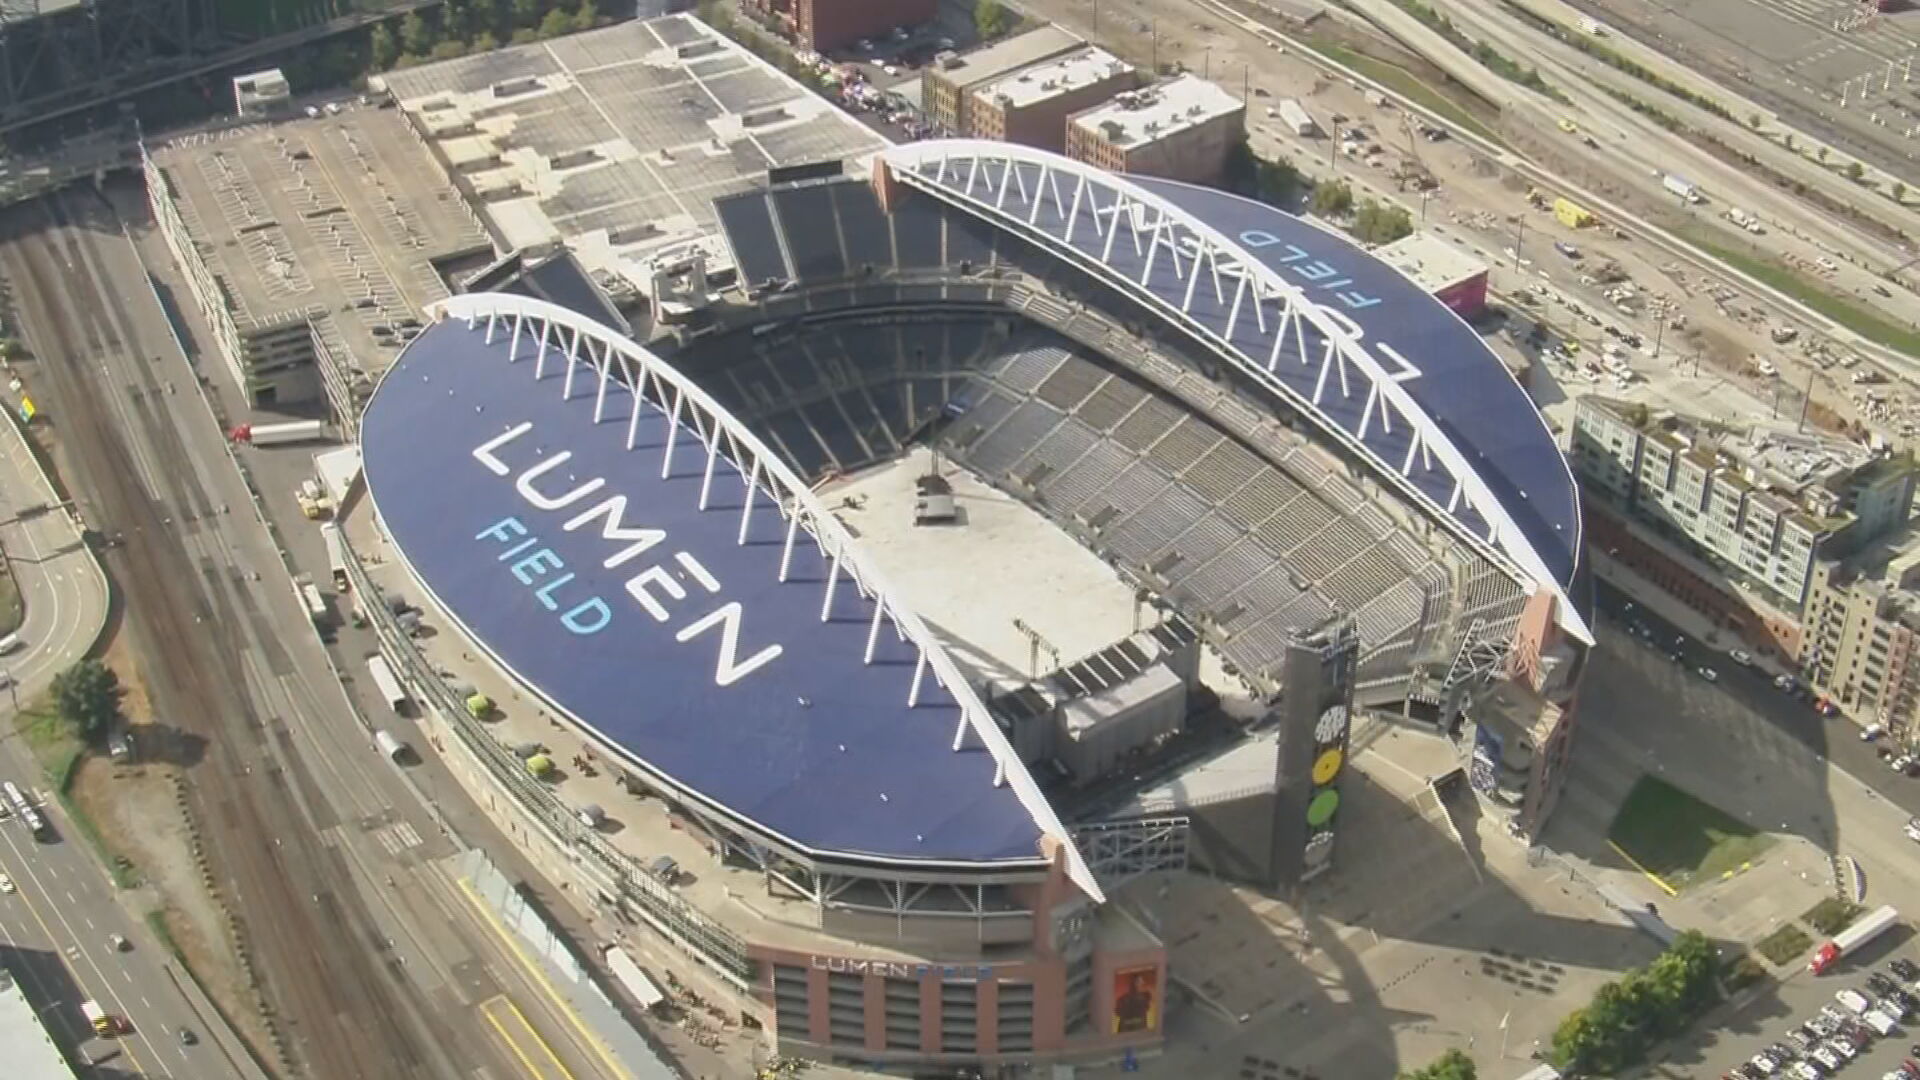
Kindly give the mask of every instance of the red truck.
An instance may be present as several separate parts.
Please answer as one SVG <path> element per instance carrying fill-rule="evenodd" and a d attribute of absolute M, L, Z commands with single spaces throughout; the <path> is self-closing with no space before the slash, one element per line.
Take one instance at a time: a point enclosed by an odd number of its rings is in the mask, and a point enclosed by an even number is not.
<path fill-rule="evenodd" d="M 1830 970 L 1840 959 L 1855 952 L 1894 926 L 1899 920 L 1897 911 L 1891 906 L 1882 906 L 1861 918 L 1818 949 L 1808 963 L 1808 970 L 1817 975 Z"/>

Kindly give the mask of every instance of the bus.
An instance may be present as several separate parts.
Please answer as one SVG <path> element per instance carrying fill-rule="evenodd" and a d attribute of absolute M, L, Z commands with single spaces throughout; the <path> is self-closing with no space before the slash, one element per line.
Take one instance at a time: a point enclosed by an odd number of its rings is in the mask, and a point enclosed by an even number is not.
<path fill-rule="evenodd" d="M 14 782 L 6 781 L 0 788 L 8 805 L 13 809 L 14 813 L 36 839 L 44 839 L 48 825 L 43 816 Z"/>
<path fill-rule="evenodd" d="M 330 621 L 330 614 L 323 595 L 315 585 L 307 581 L 301 581 L 298 587 L 301 599 L 315 627 L 324 629 Z"/>
<path fill-rule="evenodd" d="M 335 591 L 343 593 L 349 590 L 349 582 L 347 574 L 345 546 L 338 525 L 331 523 L 321 525 L 321 531 L 326 545 Z"/>
<path fill-rule="evenodd" d="M 383 697 L 397 715 L 404 715 L 405 706 L 408 699 L 385 657 L 379 654 L 373 654 L 367 657 L 367 663 L 372 679 Z"/>

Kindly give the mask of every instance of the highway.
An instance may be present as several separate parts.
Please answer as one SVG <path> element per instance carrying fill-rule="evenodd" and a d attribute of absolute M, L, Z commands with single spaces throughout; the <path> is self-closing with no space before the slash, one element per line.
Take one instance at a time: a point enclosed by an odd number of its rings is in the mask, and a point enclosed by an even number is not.
<path fill-rule="evenodd" d="M 1597 192 L 1488 141 L 1360 73 L 1335 64 L 1281 32 L 1255 21 L 1222 0 L 1191 0 L 1196 5 L 1259 40 L 1294 51 L 1310 63 L 1367 89 L 1379 91 L 1412 115 L 1450 131 L 1457 140 L 1474 147 L 1521 178 L 1551 191 L 1561 192 L 1694 270 L 1751 296 L 1767 308 L 1800 325 L 1813 327 L 1836 343 L 1909 378 L 1920 377 L 1920 366 L 1911 358 L 1869 340 L 1801 302 L 1725 262 Z M 1473 63 L 1448 47 L 1457 63 Z"/>
<path fill-rule="evenodd" d="M 251 511 L 249 495 L 118 217 L 101 197 L 89 191 L 17 208 L 0 218 L 0 268 L 16 285 L 20 327 L 38 361 L 28 389 L 61 424 L 64 473 L 88 522 L 127 541 L 109 552 L 108 569 L 127 592 L 125 628 L 146 664 L 155 709 L 207 743 L 188 785 L 223 894 L 238 912 L 254 975 L 273 1011 L 286 1073 L 319 1077 L 520 1076 L 526 1068 L 480 1003 L 507 993 L 577 1078 L 601 1075 L 588 1051 L 453 887 L 439 861 L 458 849 L 394 767 L 375 751 L 293 592 L 266 527 Z M 137 188 L 122 194 L 122 210 L 145 217 Z"/>

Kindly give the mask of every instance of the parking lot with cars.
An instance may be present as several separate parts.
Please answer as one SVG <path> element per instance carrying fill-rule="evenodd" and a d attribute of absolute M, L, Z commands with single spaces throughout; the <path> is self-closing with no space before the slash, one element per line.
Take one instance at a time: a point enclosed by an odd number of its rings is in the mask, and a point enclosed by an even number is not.
<path fill-rule="evenodd" d="M 1874 964 L 1842 969 L 1835 977 L 1800 977 L 1782 986 L 1780 996 L 1814 1012 L 1796 1013 L 1770 1043 L 1755 1047 L 1750 1057 L 1721 1074 L 1725 1080 L 1760 1080 L 1773 1077 L 1814 1080 L 1843 1074 L 1883 1080 L 1920 1080 L 1920 1044 L 1904 1025 L 1920 1011 L 1920 966 L 1908 955 L 1896 955 Z M 1911 951 L 1911 938 L 1902 947 Z"/>

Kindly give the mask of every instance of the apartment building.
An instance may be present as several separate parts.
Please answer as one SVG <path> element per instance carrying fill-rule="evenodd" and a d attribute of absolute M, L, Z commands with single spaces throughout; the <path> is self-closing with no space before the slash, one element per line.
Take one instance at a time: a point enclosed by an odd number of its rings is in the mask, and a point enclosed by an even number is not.
<path fill-rule="evenodd" d="M 897 27 L 910 28 L 937 18 L 939 0 L 742 0 L 746 9 L 765 18 L 770 16 L 785 24 L 797 41 L 818 52 L 845 49 L 863 39 L 883 37 Z"/>
<path fill-rule="evenodd" d="M 1245 141 L 1245 103 L 1217 85 L 1188 73 L 1139 90 L 1118 94 L 1110 101 L 1074 115 L 1068 122 L 1066 156 L 1117 173 L 1140 174 L 1196 183 L 1215 183 L 1222 177 L 1234 148 Z"/>
<path fill-rule="evenodd" d="M 937 131 L 957 135 L 973 131 L 971 112 L 978 99 L 972 90 L 1024 69 L 1085 48 L 1086 41 L 1056 25 L 1049 24 L 965 54 L 944 54 L 922 71 L 922 110 Z"/>
<path fill-rule="evenodd" d="M 1893 739 L 1911 749 L 1920 749 L 1920 726 L 1915 723 L 1916 702 L 1920 702 L 1920 606 L 1915 590 L 1920 584 L 1920 545 L 1909 539 L 1903 550 L 1876 551 L 1848 561 L 1825 561 L 1816 568 L 1808 601 L 1802 667 L 1807 684 L 1832 705 L 1863 725 L 1882 725 Z"/>
<path fill-rule="evenodd" d="M 969 88 L 965 134 L 972 137 L 1007 141 L 1060 153 L 1065 151 L 1068 117 L 1104 102 L 1136 85 L 1137 69 L 1099 46 L 1085 46 Z"/>
<path fill-rule="evenodd" d="M 1872 452 L 1851 443 L 1788 431 L 1731 429 L 1657 410 L 1643 404 L 1590 395 L 1577 405 L 1569 458 L 1581 479 L 1590 536 L 1599 547 L 1699 611 L 1791 657 L 1798 653 L 1800 621 L 1816 565 L 1823 559 L 1841 559 L 1904 523 L 1912 505 L 1916 475 L 1910 459 Z"/>

